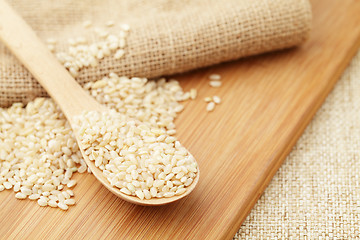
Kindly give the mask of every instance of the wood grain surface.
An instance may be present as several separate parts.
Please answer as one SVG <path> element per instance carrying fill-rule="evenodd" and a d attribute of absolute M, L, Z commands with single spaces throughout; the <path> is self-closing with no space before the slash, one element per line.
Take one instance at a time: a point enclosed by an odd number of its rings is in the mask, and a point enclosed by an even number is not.
<path fill-rule="evenodd" d="M 197 100 L 186 103 L 186 107 L 177 120 L 178 136 L 184 145 L 194 154 L 200 165 L 201 177 L 197 188 L 187 198 L 173 204 L 156 207 L 145 207 L 129 204 L 114 196 L 90 174 L 76 174 L 78 183 L 74 190 L 77 204 L 66 212 L 56 209 L 39 207 L 36 202 L 15 199 L 13 191 L 4 191 L 0 193 L 0 239 L 174 239 L 230 239 L 235 233 L 311 119 L 330 91 L 360 45 L 360 0 L 313 0 L 314 25 L 311 37 L 307 43 L 297 48 L 245 59 L 197 71 L 176 77 L 185 89 L 196 88 L 200 92 Z M 211 113 L 206 113 L 204 97 L 214 95 L 222 96 L 223 102 Z M 223 78 L 223 86 L 219 88 L 209 88 L 207 77 L 211 73 L 220 73 Z"/>

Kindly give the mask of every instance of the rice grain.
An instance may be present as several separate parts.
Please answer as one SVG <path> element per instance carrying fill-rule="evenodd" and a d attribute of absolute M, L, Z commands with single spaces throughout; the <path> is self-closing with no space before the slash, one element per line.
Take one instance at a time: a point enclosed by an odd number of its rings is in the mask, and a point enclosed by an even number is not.
<path fill-rule="evenodd" d="M 180 102 L 190 97 L 190 93 L 185 94 L 176 80 L 167 80 L 149 81 L 144 78 L 134 78 L 120 77 L 113 73 L 95 83 L 85 84 L 84 88 L 101 103 L 132 120 L 123 126 L 126 130 L 126 136 L 115 140 L 112 134 L 107 136 L 103 146 L 104 154 L 103 161 L 98 163 L 110 174 L 107 179 L 125 194 L 136 196 L 135 192 L 141 189 L 145 199 L 165 196 L 163 190 L 176 192 L 184 185 L 174 177 L 173 167 L 179 162 L 186 165 L 178 169 L 176 175 L 182 170 L 188 178 L 196 178 L 197 167 L 192 156 L 188 155 L 188 151 L 172 136 L 176 133 L 174 119 L 183 108 Z M 88 169 L 83 159 L 69 124 L 57 105 L 51 99 L 43 98 L 38 98 L 33 101 L 29 102 L 26 107 L 17 102 L 7 109 L 0 108 L 0 125 L 1 129 L 0 146 L 0 191 L 13 188 L 22 197 L 37 201 L 40 206 L 47 206 L 49 201 L 56 201 L 60 198 L 64 203 L 69 199 L 73 200 L 74 193 L 67 187 L 73 187 L 77 182 L 71 179 L 74 172 L 84 172 Z M 85 43 L 84 39 L 76 38 L 71 41 L 75 45 Z M 100 131 L 105 137 L 107 125 L 93 131 Z M 116 173 L 120 179 L 113 179 L 110 175 Z M 164 182 L 157 182 L 159 188 L 154 187 L 155 180 L 160 180 Z M 89 148 L 87 152 L 92 155 L 96 152 Z M 164 154 L 164 158 L 155 153 L 159 152 Z M 130 165 L 132 170 L 126 173 Z M 129 179 L 128 186 L 124 179 Z M 112 40 L 111 34 L 106 37 Z M 180 161 L 186 157 L 188 161 Z M 11 166 L 17 166 L 16 171 Z M 111 129 L 116 132 L 117 127 Z M 51 202 L 52 207 L 56 205 Z"/>
<path fill-rule="evenodd" d="M 213 81 L 217 81 L 221 80 L 221 76 L 218 74 L 211 74 L 209 77 L 210 80 Z"/>
<path fill-rule="evenodd" d="M 222 82 L 220 81 L 210 81 L 209 84 L 211 87 L 217 88 L 221 86 L 222 84 Z"/>
<path fill-rule="evenodd" d="M 196 161 L 190 153 L 172 136 L 166 135 L 166 130 L 136 119 L 125 116 L 114 111 L 99 113 L 101 112 L 86 112 L 76 118 L 77 124 L 76 128 L 81 135 L 81 143 L 84 147 L 84 153 L 94 162 L 97 167 L 101 169 L 111 185 L 119 188 L 124 194 L 135 196 L 142 200 L 145 198 L 145 193 L 142 191 L 147 189 L 146 198 L 157 197 L 171 197 L 174 193 L 170 193 L 169 188 L 177 185 L 172 182 L 165 185 L 165 178 L 168 177 L 168 181 L 175 181 L 182 178 L 186 175 L 185 179 L 196 177 L 197 169 Z M 125 144 L 117 147 L 117 151 L 107 148 L 110 142 L 119 142 L 119 140 L 125 140 Z M 123 176 L 127 182 L 123 184 L 117 180 L 113 180 L 111 175 Z M 172 160 L 177 167 L 173 168 L 169 164 Z M 169 177 L 170 170 L 172 174 L 170 179 Z M 181 156 L 177 159 L 173 156 Z M 158 137 L 165 135 L 162 139 Z M 85 133 L 82 129 L 86 129 Z M 177 174 L 174 179 L 174 174 Z"/>
<path fill-rule="evenodd" d="M 209 112 L 213 111 L 215 107 L 215 103 L 213 102 L 209 102 L 206 107 L 206 110 Z"/>

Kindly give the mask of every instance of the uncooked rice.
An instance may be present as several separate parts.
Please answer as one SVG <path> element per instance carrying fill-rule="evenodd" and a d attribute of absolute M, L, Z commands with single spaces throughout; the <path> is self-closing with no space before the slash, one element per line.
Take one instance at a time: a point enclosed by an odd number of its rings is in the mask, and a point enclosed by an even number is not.
<path fill-rule="evenodd" d="M 197 96 L 197 90 L 193 88 L 190 90 L 190 98 L 193 100 L 195 100 Z"/>
<path fill-rule="evenodd" d="M 92 111 L 76 117 L 78 127 L 76 128 L 81 139 L 80 142 L 86 156 L 101 170 L 112 186 L 119 188 L 122 193 L 129 195 L 136 196 L 142 200 L 144 199 L 170 197 L 183 194 L 196 177 L 197 171 L 197 164 L 194 158 L 180 143 L 176 138 L 167 134 L 167 129 L 161 126 L 155 127 L 145 121 L 143 122 L 136 119 L 132 119 L 115 111 L 100 112 Z"/>
<path fill-rule="evenodd" d="M 210 97 L 205 97 L 204 100 L 206 102 L 211 102 L 212 100 L 212 98 Z"/>
<path fill-rule="evenodd" d="M 215 103 L 213 102 L 209 102 L 207 105 L 206 110 L 209 112 L 213 111 L 215 107 Z"/>
<path fill-rule="evenodd" d="M 213 81 L 217 81 L 221 80 L 221 76 L 218 74 L 211 74 L 209 77 L 210 80 Z"/>
<path fill-rule="evenodd" d="M 212 99 L 214 103 L 219 104 L 221 103 L 221 98 L 217 96 L 213 96 L 213 98 Z"/>
<path fill-rule="evenodd" d="M 220 81 L 210 81 L 209 84 L 211 87 L 217 88 L 221 86 L 222 84 L 222 82 Z"/>
<path fill-rule="evenodd" d="M 77 166 L 85 165 L 69 125 L 62 113 L 52 100 L 43 98 L 38 98 L 31 102 L 24 108 L 21 103 L 14 104 L 8 109 L 0 109 L 0 186 L 0 190 L 9 189 L 13 188 L 16 198 L 21 199 L 29 198 L 31 200 L 37 200 L 40 206 L 47 206 L 51 198 L 56 205 L 60 204 L 65 209 L 63 201 L 71 198 L 70 194 L 65 194 L 59 200 L 59 195 L 67 191 L 66 188 L 71 187 L 77 182 L 71 179 L 72 173 L 77 171 Z M 73 183 L 69 186 L 66 186 L 69 182 Z"/>
<path fill-rule="evenodd" d="M 114 59 L 119 59 L 124 56 L 125 53 L 126 39 L 130 26 L 126 24 L 121 24 L 120 29 L 116 33 L 108 31 L 108 29 L 100 28 L 99 27 L 91 28 L 89 27 L 92 25 L 90 21 L 84 21 L 83 27 L 88 30 L 91 36 L 95 36 L 97 41 L 91 43 L 90 39 L 84 37 L 68 38 L 69 48 L 65 51 L 57 51 L 56 46 L 57 40 L 52 38 L 47 39 L 48 49 L 53 52 L 57 52 L 55 55 L 60 62 L 70 73 L 73 77 L 77 77 L 81 69 L 88 67 L 96 67 L 102 58 L 113 55 Z M 114 21 L 110 20 L 105 25 L 109 28 L 115 25 Z"/>
<path fill-rule="evenodd" d="M 53 206 L 65 210 L 70 206 L 75 204 L 74 194 L 69 188 L 75 186 L 76 181 L 71 178 L 74 172 L 85 172 L 87 168 L 78 147 L 69 124 L 57 105 L 50 98 L 37 98 L 25 107 L 20 103 L 16 103 L 7 109 L 0 108 L 0 191 L 7 189 L 13 189 L 18 199 L 26 198 L 37 201 L 40 206 Z M 93 97 L 106 106 L 129 118 L 133 118 L 146 123 L 153 128 L 158 128 L 168 135 L 176 134 L 174 120 L 177 114 L 183 110 L 183 106 L 178 102 L 189 99 L 190 93 L 184 92 L 177 81 L 161 79 L 157 81 L 149 81 L 145 79 L 120 77 L 115 74 L 110 74 L 109 76 L 94 83 L 87 83 L 85 88 Z M 145 192 L 143 197 L 148 197 L 149 192 Z"/>

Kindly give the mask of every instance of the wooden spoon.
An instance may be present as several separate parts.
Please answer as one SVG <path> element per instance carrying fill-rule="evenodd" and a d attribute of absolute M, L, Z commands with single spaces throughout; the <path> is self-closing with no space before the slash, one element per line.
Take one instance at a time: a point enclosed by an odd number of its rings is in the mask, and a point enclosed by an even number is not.
<path fill-rule="evenodd" d="M 71 125 L 74 126 L 74 117 L 83 113 L 83 111 L 108 111 L 108 109 L 100 104 L 83 90 L 81 87 L 58 61 L 37 36 L 27 23 L 3 0 L 0 0 L 0 39 L 24 65 L 57 103 L 60 107 Z M 186 188 L 187 190 L 184 194 L 168 198 L 153 198 L 148 200 L 126 195 L 120 192 L 118 188 L 112 187 L 100 169 L 97 168 L 92 161 L 87 158 L 80 143 L 80 138 L 74 130 L 74 133 L 85 161 L 88 166 L 96 178 L 108 189 L 117 196 L 128 202 L 141 205 L 162 205 L 176 201 L 188 195 L 195 187 L 199 178 L 199 172 L 191 185 Z"/>

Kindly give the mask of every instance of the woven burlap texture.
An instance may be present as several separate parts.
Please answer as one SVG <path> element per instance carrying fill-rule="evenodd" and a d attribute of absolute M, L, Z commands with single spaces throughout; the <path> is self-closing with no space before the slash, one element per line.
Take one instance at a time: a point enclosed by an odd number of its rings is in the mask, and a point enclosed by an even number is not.
<path fill-rule="evenodd" d="M 360 114 L 360 50 L 337 84 L 335 88 L 298 141 L 293 150 L 275 176 L 268 187 L 251 212 L 234 238 L 239 239 L 360 239 Z"/>
<path fill-rule="evenodd" d="M 85 20 L 90 20 L 99 26 L 103 26 L 109 20 L 113 20 L 117 23 L 124 22 L 131 26 L 125 57 L 119 60 L 109 57 L 103 59 L 98 67 L 83 69 L 77 79 L 80 84 L 90 81 L 95 81 L 112 72 L 128 76 L 146 77 L 150 78 L 178 73 L 246 56 L 289 47 L 302 43 L 308 36 L 311 24 L 311 10 L 308 0 L 229 0 L 225 1 L 211 0 L 154 0 L 150 1 L 140 0 L 87 0 L 83 1 L 69 0 L 56 1 L 58 0 L 39 1 L 15 0 L 9 2 L 31 26 L 43 40 L 51 37 L 59 40 L 59 49 L 67 49 L 67 38 L 81 36 L 85 31 L 82 24 Z M 45 92 L 22 65 L 6 50 L 4 46 L 0 44 L 0 106 L 5 107 L 14 102 L 27 102 L 37 96 L 44 96 Z M 112 31 L 116 32 L 116 25 Z"/>

